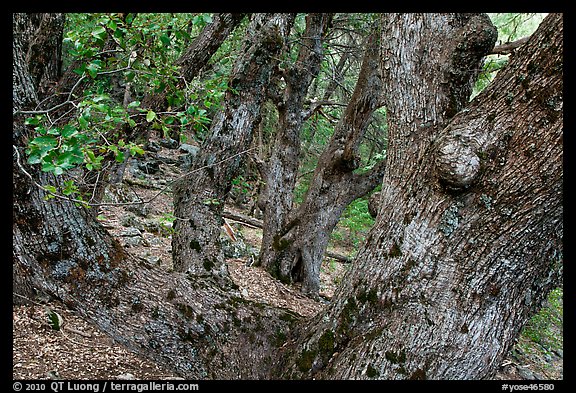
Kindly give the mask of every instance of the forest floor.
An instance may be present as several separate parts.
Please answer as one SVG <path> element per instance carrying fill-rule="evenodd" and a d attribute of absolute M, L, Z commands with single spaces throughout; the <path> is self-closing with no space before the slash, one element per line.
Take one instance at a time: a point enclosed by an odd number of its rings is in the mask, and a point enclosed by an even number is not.
<path fill-rule="evenodd" d="M 13 307 L 13 379 L 127 379 L 146 380 L 179 379 L 173 372 L 133 353 L 114 341 L 104 333 L 55 300 L 45 301 L 36 300 L 34 304 Z M 128 167 L 122 184 L 108 190 L 105 202 L 124 202 L 138 200 L 151 201 L 147 204 L 100 207 L 98 219 L 125 247 L 128 252 L 167 269 L 171 269 L 172 200 L 169 187 L 172 180 L 181 175 L 177 164 L 183 157 L 183 151 L 161 147 L 153 158 L 133 160 Z M 261 233 L 259 229 L 228 221 L 238 239 L 235 243 L 227 240 L 228 267 L 231 277 L 240 288 L 243 297 L 291 309 L 303 316 L 310 316 L 322 311 L 332 296 L 350 265 L 327 258 L 321 270 L 321 298 L 318 302 L 301 294 L 296 287 L 287 286 L 274 279 L 266 272 L 250 263 L 258 251 Z M 530 334 L 523 334 L 500 368 L 494 379 L 505 380 L 563 380 L 563 346 L 562 313 L 562 297 L 560 293 L 550 311 L 554 315 L 543 315 L 542 320 L 546 327 L 535 326 Z M 47 312 L 55 312 L 61 316 L 64 322 L 59 330 L 51 329 Z M 350 255 L 352 250 L 340 247 L 330 250 L 345 255 Z"/>

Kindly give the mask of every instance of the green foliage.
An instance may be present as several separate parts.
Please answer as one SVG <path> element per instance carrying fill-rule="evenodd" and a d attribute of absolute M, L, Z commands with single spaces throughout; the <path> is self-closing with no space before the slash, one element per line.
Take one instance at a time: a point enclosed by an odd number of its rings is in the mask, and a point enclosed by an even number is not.
<path fill-rule="evenodd" d="M 347 246 L 351 246 L 357 249 L 362 242 L 374 223 L 374 219 L 370 215 L 368 211 L 368 202 L 367 198 L 359 198 L 350 204 L 343 213 L 337 226 L 331 236 L 331 242 Z"/>
<path fill-rule="evenodd" d="M 531 319 L 524 327 L 522 331 L 521 336 L 538 345 L 547 351 L 552 351 L 563 347 L 562 325 L 563 323 L 563 288 L 555 288 L 549 295 L 545 306 L 535 315 Z"/>
<path fill-rule="evenodd" d="M 246 196 L 250 195 L 253 190 L 253 185 L 242 175 L 238 176 L 232 180 L 232 188 L 231 193 L 235 194 L 236 195 L 242 195 Z"/>
<path fill-rule="evenodd" d="M 544 18 L 547 15 L 543 13 L 489 13 L 488 15 L 498 30 L 498 41 L 502 43 L 514 41 L 522 37 L 527 36 L 533 33 Z"/>
<path fill-rule="evenodd" d="M 54 330 L 60 330 L 64 322 L 63 318 L 56 312 L 51 309 L 47 308 L 45 310 L 49 325 Z"/>
<path fill-rule="evenodd" d="M 144 153 L 143 149 L 138 145 L 132 142 L 127 143 L 122 139 L 109 137 L 109 139 L 104 136 L 105 130 L 125 116 L 125 112 L 101 103 L 98 98 L 89 102 L 83 101 L 77 106 L 82 109 L 78 118 L 71 122 L 60 127 L 52 126 L 46 116 L 37 116 L 26 119 L 25 124 L 34 128 L 36 136 L 29 141 L 26 150 L 28 164 L 36 164 L 41 165 L 41 170 L 58 176 L 83 164 L 87 171 L 100 170 L 105 157 L 109 155 L 117 162 L 123 162 L 126 158 L 126 152 L 130 155 L 139 155 Z M 64 195 L 82 200 L 79 190 L 72 180 L 65 180 L 64 186 L 60 192 Z M 54 186 L 46 188 L 51 194 L 57 194 L 58 190 Z"/>
<path fill-rule="evenodd" d="M 80 166 L 89 171 L 100 171 L 109 161 L 124 162 L 128 157 L 145 153 L 137 142 L 127 142 L 124 132 L 140 124 L 168 135 L 180 135 L 182 140 L 191 137 L 200 140 L 204 138 L 213 114 L 219 107 L 228 88 L 225 75 L 218 73 L 188 85 L 182 82 L 176 60 L 180 57 L 202 27 L 211 22 L 211 14 L 174 14 L 164 13 L 114 14 L 92 13 L 88 14 L 68 14 L 63 41 L 63 67 L 74 64 L 74 72 L 81 76 L 85 87 L 82 94 L 72 91 L 69 99 L 74 101 L 68 124 L 60 125 L 48 114 L 31 117 L 25 123 L 36 130 L 27 147 L 27 162 L 55 175 L 72 175 L 71 170 Z M 157 112 L 150 108 L 142 108 L 141 100 L 145 94 L 165 92 L 169 107 L 167 112 Z M 50 198 L 59 193 L 82 200 L 77 184 L 66 183 L 65 189 L 46 188 Z M 129 89 L 132 102 L 124 103 L 124 94 Z"/>
<path fill-rule="evenodd" d="M 208 198 L 203 201 L 203 204 L 209 206 L 217 206 L 221 204 L 221 202 L 219 199 L 215 198 Z"/>
<path fill-rule="evenodd" d="M 61 128 L 53 128 L 47 129 L 40 124 L 36 129 L 38 136 L 31 140 L 26 151 L 29 164 L 41 164 L 42 171 L 49 172 L 59 175 L 83 162 L 83 147 L 87 140 L 87 136 L 79 133 L 77 129 L 70 125 L 67 125 Z M 26 124 L 31 125 L 38 124 L 38 118 L 31 118 L 26 121 Z"/>
<path fill-rule="evenodd" d="M 160 219 L 159 218 L 159 222 L 160 226 L 165 233 L 170 235 L 175 233 L 174 224 L 176 217 L 171 213 L 164 213 Z"/>

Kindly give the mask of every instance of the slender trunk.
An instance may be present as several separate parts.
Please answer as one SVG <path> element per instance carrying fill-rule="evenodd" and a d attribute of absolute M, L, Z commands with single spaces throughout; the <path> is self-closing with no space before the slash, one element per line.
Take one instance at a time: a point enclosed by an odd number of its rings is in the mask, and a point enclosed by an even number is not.
<path fill-rule="evenodd" d="M 379 40 L 375 29 L 367 45 L 365 55 L 354 93 L 341 121 L 338 125 L 327 147 L 320 158 L 312 180 L 304 200 L 296 212 L 292 212 L 288 220 L 285 219 L 283 225 L 275 228 L 265 228 L 273 231 L 268 234 L 270 241 L 262 244 L 261 261 L 268 271 L 283 281 L 292 282 L 303 282 L 302 291 L 313 297 L 318 297 L 320 266 L 332 231 L 336 225 L 344 209 L 355 199 L 365 195 L 380 183 L 384 169 L 383 163 L 362 176 L 354 173 L 360 163 L 358 149 L 372 113 L 378 108 L 381 102 L 382 85 L 380 77 L 379 58 Z M 284 144 L 278 150 L 285 150 Z"/>
<path fill-rule="evenodd" d="M 332 19 L 333 14 L 309 14 L 306 19 L 307 25 L 295 65 L 284 73 L 284 78 L 287 86 L 284 93 L 284 99 L 278 106 L 279 118 L 275 142 L 271 155 L 262 171 L 265 185 L 261 193 L 259 204 L 264 212 L 264 224 L 260 258 L 259 264 L 266 267 L 270 266 L 272 255 L 267 251 L 273 248 L 275 238 L 285 225 L 288 217 L 293 207 L 293 194 L 296 182 L 300 160 L 300 132 L 303 122 L 302 109 L 303 103 L 310 85 L 319 72 L 323 54 L 323 38 Z"/>
<path fill-rule="evenodd" d="M 276 236 L 271 250 L 277 264 L 273 268 L 272 272 L 283 281 L 292 282 L 302 282 L 301 290 L 310 297 L 317 298 L 320 290 L 320 268 L 329 243 L 330 235 L 337 224 L 343 212 L 352 201 L 367 194 L 381 181 L 386 162 L 381 162 L 379 166 L 369 173 L 362 175 L 357 175 L 351 172 L 338 174 L 337 180 L 330 178 L 329 187 L 318 187 L 308 193 L 304 202 L 292 216 L 293 220 L 285 233 Z"/>
<path fill-rule="evenodd" d="M 236 175 L 251 144 L 254 128 L 258 124 L 263 97 L 272 72 L 294 19 L 294 14 L 254 14 L 242 52 L 235 64 L 230 79 L 230 90 L 226 93 L 225 108 L 218 113 L 212 124 L 210 135 L 194 161 L 191 173 L 176 184 L 174 188 L 174 200 L 176 221 L 173 248 L 174 265 L 176 270 L 196 274 L 211 274 L 222 278 L 228 277 L 219 240 L 223 206 L 231 187 L 231 181 Z"/>

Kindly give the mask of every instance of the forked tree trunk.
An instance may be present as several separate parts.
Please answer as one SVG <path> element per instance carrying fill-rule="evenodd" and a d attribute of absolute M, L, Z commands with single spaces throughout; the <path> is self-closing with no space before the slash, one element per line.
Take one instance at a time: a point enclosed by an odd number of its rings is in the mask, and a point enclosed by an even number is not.
<path fill-rule="evenodd" d="M 551 288 L 559 283 L 562 260 L 563 17 L 552 13 L 483 93 L 464 109 L 466 92 L 462 84 L 451 86 L 449 76 L 470 68 L 472 58 L 455 56 L 449 44 L 461 48 L 479 45 L 478 54 L 494 41 L 494 31 L 482 16 L 423 15 L 383 15 L 383 63 L 385 88 L 399 95 L 387 95 L 390 145 L 378 219 L 357 259 L 326 311 L 306 322 L 293 313 L 243 299 L 233 286 L 210 277 L 167 271 L 127 256 L 105 230 L 76 205 L 60 199 L 44 200 L 44 193 L 33 182 L 47 181 L 54 185 L 52 178 L 21 160 L 31 130 L 23 124 L 23 115 L 13 116 L 13 145 L 19 152 L 13 156 L 13 244 L 14 292 L 28 296 L 38 290 L 53 295 L 134 351 L 164 364 L 185 378 L 231 378 L 478 379 L 491 377 L 521 328 Z M 35 107 L 38 95 L 24 53 L 16 14 L 13 25 L 13 113 Z M 457 113 L 449 122 L 445 113 L 448 106 Z"/>
<path fill-rule="evenodd" d="M 293 198 L 300 162 L 300 133 L 304 120 L 303 105 L 310 85 L 319 72 L 324 50 L 323 45 L 323 39 L 332 20 L 333 14 L 308 14 L 306 21 L 306 26 L 298 56 L 294 65 L 283 73 L 286 86 L 281 102 L 277 103 L 279 117 L 276 135 L 272 152 L 266 163 L 259 163 L 259 167 L 264 183 L 264 188 L 259 197 L 259 205 L 264 212 L 263 223 L 263 231 L 259 264 L 267 268 L 274 273 L 275 268 L 270 268 L 274 263 L 274 252 L 278 235 L 284 230 L 293 208 Z"/>
<path fill-rule="evenodd" d="M 379 40 L 376 28 L 368 40 L 361 69 L 353 95 L 327 147 L 320 157 L 308 190 L 301 205 L 294 211 L 291 206 L 269 204 L 265 212 L 265 223 L 260 258 L 260 263 L 273 275 L 283 281 L 290 282 L 302 282 L 302 291 L 312 297 L 318 297 L 320 286 L 320 269 L 329 240 L 330 235 L 338 222 L 344 209 L 354 200 L 365 195 L 376 187 L 381 181 L 385 166 L 384 161 L 364 174 L 358 174 L 354 172 L 360 165 L 359 147 L 373 112 L 381 106 L 382 86 L 379 63 Z M 276 150 L 289 151 L 290 142 L 285 140 L 277 140 Z M 294 187 L 285 189 L 276 189 L 276 200 L 287 194 L 292 195 Z M 284 214 L 284 220 L 277 220 L 278 226 L 265 226 L 271 221 L 270 216 Z"/>
<path fill-rule="evenodd" d="M 378 219 L 328 310 L 299 332 L 294 340 L 300 351 L 290 351 L 284 363 L 286 377 L 413 379 L 490 379 L 517 337 L 520 329 L 559 280 L 562 261 L 562 104 L 562 30 L 562 15 L 549 15 L 526 45 L 518 50 L 509 64 L 481 94 L 447 124 L 447 107 L 459 111 L 467 102 L 465 85 L 450 85 L 449 77 L 469 68 L 471 59 L 458 50 L 475 47 L 479 54 L 488 52 L 495 39 L 495 30 L 484 16 L 426 15 L 383 15 L 383 64 L 389 124 L 389 146 Z"/>
<path fill-rule="evenodd" d="M 250 146 L 253 135 L 253 130 L 259 120 L 261 107 L 271 74 L 277 66 L 277 60 L 294 19 L 293 14 L 253 14 L 247 37 L 240 55 L 236 61 L 230 79 L 230 90 L 226 92 L 225 107 L 216 115 L 211 127 L 210 134 L 194 161 L 190 174 L 179 181 L 174 187 L 175 231 L 172 242 L 174 266 L 178 271 L 204 275 L 208 274 L 224 278 L 227 274 L 219 238 L 224 203 L 231 188 L 231 181 L 236 176 Z"/>

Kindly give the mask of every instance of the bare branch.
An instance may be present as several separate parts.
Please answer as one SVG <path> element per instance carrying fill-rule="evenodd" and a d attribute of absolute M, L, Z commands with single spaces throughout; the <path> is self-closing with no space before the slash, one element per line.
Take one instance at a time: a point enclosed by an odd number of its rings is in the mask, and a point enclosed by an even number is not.
<path fill-rule="evenodd" d="M 506 43 L 501 45 L 495 46 L 490 53 L 491 54 L 501 54 L 499 55 L 509 54 L 527 42 L 530 38 L 530 36 L 527 36 L 515 41 Z"/>

